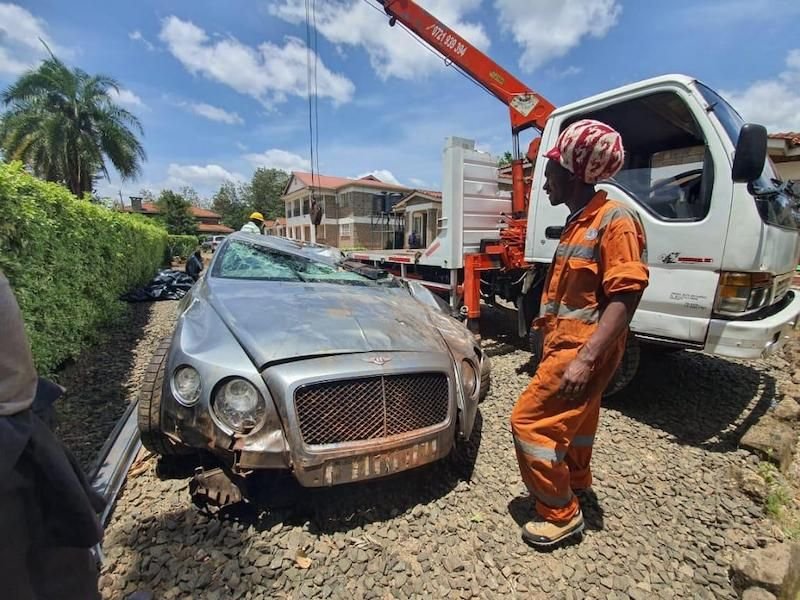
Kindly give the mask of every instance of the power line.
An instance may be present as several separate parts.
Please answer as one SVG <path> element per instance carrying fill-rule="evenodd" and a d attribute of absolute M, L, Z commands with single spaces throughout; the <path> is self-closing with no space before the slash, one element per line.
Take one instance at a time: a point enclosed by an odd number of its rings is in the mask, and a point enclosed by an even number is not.
<path fill-rule="evenodd" d="M 311 8 L 312 10 L 311 0 L 305 0 L 306 47 L 307 53 L 306 68 L 307 66 L 307 89 L 308 111 L 309 144 L 311 179 L 311 197 L 312 203 L 315 199 L 315 179 L 314 175 L 315 169 L 315 157 L 314 108 L 314 100 L 316 96 L 316 89 L 313 88 L 313 70 L 311 52 L 312 54 L 312 23 Z"/>

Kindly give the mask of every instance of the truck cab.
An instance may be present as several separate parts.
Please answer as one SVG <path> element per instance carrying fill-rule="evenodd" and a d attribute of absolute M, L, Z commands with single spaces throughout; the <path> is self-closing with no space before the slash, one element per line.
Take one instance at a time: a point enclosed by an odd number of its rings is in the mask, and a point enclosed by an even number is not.
<path fill-rule="evenodd" d="M 800 237 L 796 199 L 787 192 L 768 157 L 743 179 L 735 164 L 736 154 L 752 153 L 753 139 L 739 139 L 745 122 L 727 102 L 703 83 L 684 75 L 667 75 L 626 86 L 559 108 L 552 113 L 542 133 L 541 150 L 553 147 L 560 132 L 575 120 L 589 118 L 608 123 L 622 134 L 626 160 L 620 174 L 596 187 L 639 213 L 646 230 L 650 282 L 630 326 L 639 341 L 675 348 L 692 348 L 723 356 L 750 359 L 765 356 L 779 348 L 800 315 L 800 294 L 790 288 L 800 256 Z M 535 161 L 525 246 L 525 261 L 549 265 L 558 243 L 558 235 L 569 213 L 565 206 L 552 207 L 543 189 L 545 159 L 540 151 Z"/>

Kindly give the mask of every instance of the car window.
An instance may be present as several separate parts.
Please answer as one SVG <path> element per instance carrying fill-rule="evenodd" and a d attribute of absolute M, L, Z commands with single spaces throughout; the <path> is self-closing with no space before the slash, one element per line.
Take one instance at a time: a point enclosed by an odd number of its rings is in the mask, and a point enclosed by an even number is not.
<path fill-rule="evenodd" d="M 213 276 L 224 278 L 276 281 L 321 282 L 340 284 L 369 286 L 376 285 L 375 281 L 335 265 L 326 264 L 257 244 L 237 240 L 229 242 L 215 265 Z"/>

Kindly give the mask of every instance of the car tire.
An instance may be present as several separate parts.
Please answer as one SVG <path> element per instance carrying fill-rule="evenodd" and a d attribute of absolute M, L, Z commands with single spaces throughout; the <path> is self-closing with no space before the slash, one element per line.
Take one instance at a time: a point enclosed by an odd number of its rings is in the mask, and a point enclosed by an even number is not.
<path fill-rule="evenodd" d="M 161 427 L 161 407 L 162 393 L 167 356 L 171 343 L 171 338 L 163 338 L 157 347 L 145 372 L 143 381 L 139 395 L 137 417 L 141 442 L 145 448 L 161 456 L 175 456 L 189 453 L 189 449 L 178 445 L 165 436 Z"/>
<path fill-rule="evenodd" d="M 632 335 L 627 335 L 626 348 L 619 366 L 603 394 L 604 399 L 623 390 L 634 378 L 640 363 L 641 349 L 637 338 Z M 540 330 L 531 328 L 528 338 L 531 355 L 531 363 L 533 373 L 537 369 L 543 355 L 543 336 Z"/>
<path fill-rule="evenodd" d="M 489 356 L 485 356 L 483 359 L 483 364 L 481 370 L 480 392 L 479 397 L 479 402 L 483 402 L 488 394 L 491 383 L 491 365 Z"/>

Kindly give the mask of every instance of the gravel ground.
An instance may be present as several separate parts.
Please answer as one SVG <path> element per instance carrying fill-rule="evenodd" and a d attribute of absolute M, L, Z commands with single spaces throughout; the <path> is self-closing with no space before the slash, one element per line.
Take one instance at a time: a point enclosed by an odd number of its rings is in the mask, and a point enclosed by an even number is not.
<path fill-rule="evenodd" d="M 489 310 L 492 330 L 484 335 L 484 345 L 493 356 L 493 387 L 481 410 L 478 431 L 470 443 L 445 461 L 382 481 L 323 490 L 301 490 L 289 481 L 279 486 L 271 503 L 220 517 L 207 517 L 190 505 L 186 477 L 160 481 L 154 474 L 155 459 L 148 458 L 129 480 L 105 539 L 106 561 L 100 583 L 104 598 L 123 598 L 135 590 L 152 590 L 158 598 L 389 598 L 393 597 L 572 598 L 736 598 L 727 570 L 734 553 L 782 538 L 758 505 L 736 489 L 735 469 L 758 461 L 735 446 L 745 427 L 777 402 L 793 368 L 783 356 L 746 365 L 687 352 L 645 356 L 638 380 L 604 407 L 593 460 L 596 500 L 583 505 L 589 529 L 582 542 L 539 554 L 521 541 L 519 527 L 532 513 L 516 468 L 508 420 L 514 402 L 529 380 L 528 355 L 506 330 L 513 321 L 497 310 Z"/>
<path fill-rule="evenodd" d="M 172 332 L 177 301 L 130 304 L 130 315 L 103 333 L 101 343 L 94 345 L 56 374 L 55 379 L 68 390 L 56 404 L 58 435 L 75 455 L 84 469 L 89 469 L 103 444 L 130 402 L 136 398 L 140 381 L 152 353 L 161 338 Z"/>

